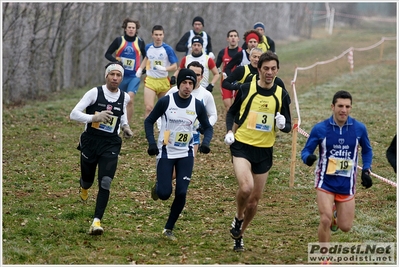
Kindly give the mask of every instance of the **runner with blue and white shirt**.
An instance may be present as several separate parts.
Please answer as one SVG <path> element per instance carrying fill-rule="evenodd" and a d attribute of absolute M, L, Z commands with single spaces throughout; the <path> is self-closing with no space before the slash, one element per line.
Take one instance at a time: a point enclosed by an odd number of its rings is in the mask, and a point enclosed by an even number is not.
<path fill-rule="evenodd" d="M 152 30 L 152 34 L 153 42 L 146 45 L 146 56 L 141 66 L 145 66 L 147 75 L 145 79 L 144 95 L 145 117 L 153 110 L 155 97 L 159 99 L 165 95 L 170 88 L 170 81 L 168 75 L 168 71 L 176 71 L 178 59 L 172 47 L 163 42 L 164 36 L 164 28 L 160 25 L 155 25 Z"/>
<path fill-rule="evenodd" d="M 216 104 L 213 95 L 200 84 L 204 71 L 204 66 L 197 61 L 193 61 L 186 67 L 192 70 L 196 73 L 197 79 L 197 84 L 191 94 L 197 99 L 201 101 L 204 105 L 206 109 L 209 121 L 209 122 L 213 127 L 218 119 Z M 203 133 L 203 129 L 201 125 L 196 121 L 196 125 L 197 127 L 194 132 L 194 153 L 196 154 L 197 150 L 200 143 L 200 134 Z M 172 94 L 178 91 L 177 86 L 170 88 L 166 95 Z"/>
<path fill-rule="evenodd" d="M 320 221 L 318 229 L 318 234 L 319 242 L 330 242 L 331 236 L 330 230 L 335 231 L 339 229 L 347 233 L 352 227 L 355 214 L 355 204 L 356 182 L 359 151 L 361 146 L 361 152 L 363 165 L 361 177 L 363 187 L 368 188 L 372 186 L 372 181 L 370 175 L 373 154 L 365 125 L 349 116 L 352 106 L 352 97 L 348 91 L 338 91 L 334 96 L 331 104 L 332 116 L 325 120 L 316 124 L 311 131 L 310 135 L 301 153 L 301 158 L 306 165 L 311 166 L 317 160 L 317 156 L 313 154 L 317 146 L 319 147 L 319 159 L 316 165 L 315 174 L 315 186 L 317 193 L 317 202 L 320 215 Z"/>
<path fill-rule="evenodd" d="M 155 200 L 159 199 L 166 200 L 170 198 L 173 189 L 172 182 L 173 169 L 176 169 L 176 176 L 175 197 L 172 203 L 169 216 L 162 233 L 164 237 L 175 242 L 176 238 L 172 231 L 185 205 L 187 192 L 191 177 L 194 163 L 193 140 L 194 123 L 197 117 L 204 129 L 204 139 L 198 150 L 202 153 L 206 154 L 210 152 L 209 146 L 213 135 L 213 128 L 209 122 L 206 110 L 202 102 L 191 95 L 197 81 L 194 71 L 187 69 L 181 69 L 177 77 L 178 92 L 162 98 L 157 102 L 154 108 L 144 122 L 146 136 L 149 146 L 147 151 L 150 156 L 157 155 L 157 161 L 156 168 L 157 178 L 156 183 L 151 192 L 151 197 Z M 155 140 L 153 126 L 160 116 L 162 120 L 162 126 L 158 137 L 158 141 Z"/>

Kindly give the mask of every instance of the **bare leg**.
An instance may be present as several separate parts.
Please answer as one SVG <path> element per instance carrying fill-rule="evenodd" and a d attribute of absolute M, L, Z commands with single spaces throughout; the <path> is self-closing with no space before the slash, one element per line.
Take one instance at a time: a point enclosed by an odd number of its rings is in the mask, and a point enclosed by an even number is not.
<path fill-rule="evenodd" d="M 239 186 L 236 195 L 237 212 L 236 217 L 240 220 L 244 219 L 244 213 L 250 198 L 252 192 L 254 187 L 254 182 L 253 175 L 251 171 L 251 166 L 249 161 L 243 158 L 233 157 L 233 165 L 236 178 Z"/>
<path fill-rule="evenodd" d="M 131 125 L 133 115 L 134 107 L 134 102 L 135 94 L 132 92 L 128 92 L 128 93 L 130 97 L 130 101 L 127 106 L 126 108 L 127 110 L 127 117 L 129 125 Z"/>
<path fill-rule="evenodd" d="M 152 90 L 146 87 L 144 87 L 144 97 L 145 113 L 145 117 L 146 119 L 153 109 L 154 105 L 154 103 L 156 95 L 155 91 Z"/>
<path fill-rule="evenodd" d="M 231 98 L 227 98 L 229 99 L 223 99 L 223 101 L 225 109 L 225 116 L 227 112 L 231 106 L 233 102 L 233 99 Z"/>
<path fill-rule="evenodd" d="M 254 182 L 254 186 L 246 206 L 244 214 L 244 220 L 242 226 L 241 234 L 243 235 L 245 231 L 245 230 L 254 217 L 257 211 L 257 207 L 260 200 L 262 196 L 267 178 L 268 176 L 268 172 L 267 172 L 263 174 L 254 174 L 253 176 Z"/>
<path fill-rule="evenodd" d="M 340 229 L 344 232 L 348 232 L 352 228 L 353 222 L 355 215 L 355 199 L 353 198 L 352 200 L 344 202 L 336 202 L 337 216 L 337 223 Z"/>
<path fill-rule="evenodd" d="M 317 196 L 316 198 L 318 206 L 320 217 L 320 222 L 318 228 L 318 236 L 319 242 L 330 242 L 331 236 L 331 232 L 330 227 L 332 220 L 332 209 L 334 201 L 334 195 L 318 190 L 317 191 Z"/>

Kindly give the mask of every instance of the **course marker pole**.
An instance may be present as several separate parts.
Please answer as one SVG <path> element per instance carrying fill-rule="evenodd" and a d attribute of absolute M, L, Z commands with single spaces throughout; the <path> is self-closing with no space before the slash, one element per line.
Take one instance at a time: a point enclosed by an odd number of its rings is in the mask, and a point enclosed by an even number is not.
<path fill-rule="evenodd" d="M 293 188 L 295 176 L 296 153 L 297 136 L 298 128 L 298 119 L 296 118 L 294 118 L 294 125 L 292 131 L 292 147 L 291 160 L 290 173 L 290 177 L 289 186 Z"/>

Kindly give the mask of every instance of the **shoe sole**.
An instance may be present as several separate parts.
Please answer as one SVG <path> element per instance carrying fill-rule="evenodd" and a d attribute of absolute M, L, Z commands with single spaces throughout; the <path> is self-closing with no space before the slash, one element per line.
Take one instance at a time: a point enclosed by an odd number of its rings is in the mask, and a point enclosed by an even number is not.
<path fill-rule="evenodd" d="M 89 197 L 88 192 L 86 195 L 82 194 L 82 193 L 81 191 L 79 195 L 82 201 L 87 201 L 88 197 Z"/>
<path fill-rule="evenodd" d="M 334 232 L 338 231 L 339 227 L 337 226 L 332 226 L 331 225 L 330 230 Z"/>
<path fill-rule="evenodd" d="M 238 248 L 234 247 L 234 251 L 237 252 L 243 252 L 244 250 L 244 248 Z"/>
<path fill-rule="evenodd" d="M 334 232 L 336 232 L 339 228 L 339 227 L 336 222 L 336 216 L 333 216 L 332 220 L 332 224 L 330 226 L 330 230 Z"/>
<path fill-rule="evenodd" d="M 238 239 L 242 237 L 241 232 L 240 230 L 239 235 L 234 235 L 233 231 L 234 232 L 236 231 L 230 230 L 231 237 L 234 239 Z"/>
<path fill-rule="evenodd" d="M 154 186 L 151 190 L 151 198 L 154 200 L 158 200 L 159 198 L 155 191 L 155 187 Z"/>
<path fill-rule="evenodd" d="M 175 237 L 172 238 L 172 237 L 167 236 L 163 235 L 164 238 L 171 241 L 177 241 L 177 238 Z"/>
<path fill-rule="evenodd" d="M 104 231 L 99 229 L 95 229 L 97 230 L 94 230 L 90 232 L 89 231 L 89 235 L 102 235 Z"/>

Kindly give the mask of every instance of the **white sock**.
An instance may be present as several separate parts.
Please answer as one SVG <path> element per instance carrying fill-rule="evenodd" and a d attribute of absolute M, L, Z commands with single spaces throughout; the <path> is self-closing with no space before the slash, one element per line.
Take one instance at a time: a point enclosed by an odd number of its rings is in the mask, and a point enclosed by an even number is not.
<path fill-rule="evenodd" d="M 93 224 L 98 221 L 99 223 L 100 221 L 100 219 L 96 218 L 94 218 L 93 223 Z"/>

